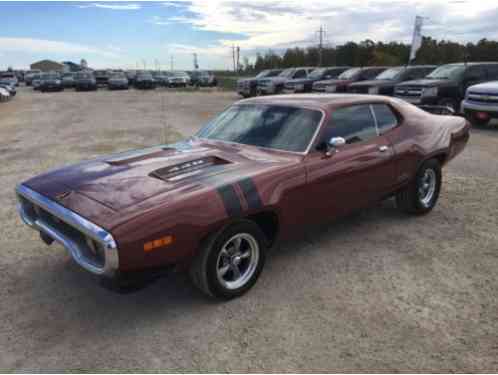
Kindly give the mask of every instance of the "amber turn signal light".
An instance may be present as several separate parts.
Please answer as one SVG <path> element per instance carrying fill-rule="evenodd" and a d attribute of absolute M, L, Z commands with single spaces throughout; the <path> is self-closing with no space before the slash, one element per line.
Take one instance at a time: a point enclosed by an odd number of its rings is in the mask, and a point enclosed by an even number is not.
<path fill-rule="evenodd" d="M 174 241 L 173 236 L 169 235 L 161 238 L 156 239 L 152 241 L 144 243 L 144 252 L 149 252 L 158 248 L 170 245 Z"/>

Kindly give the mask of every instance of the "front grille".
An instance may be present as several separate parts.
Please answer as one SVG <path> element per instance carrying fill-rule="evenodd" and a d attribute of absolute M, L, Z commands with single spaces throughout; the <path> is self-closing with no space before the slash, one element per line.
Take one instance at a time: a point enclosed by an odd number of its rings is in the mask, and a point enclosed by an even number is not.
<path fill-rule="evenodd" d="M 80 231 L 49 212 L 43 208 L 29 201 L 23 197 L 19 197 L 20 202 L 28 219 L 32 222 L 40 222 L 56 231 L 77 245 L 86 261 L 90 263 L 94 266 L 100 268 L 104 267 L 105 261 L 105 255 L 100 245 Z"/>
<path fill-rule="evenodd" d="M 468 100 L 476 103 L 491 104 L 498 104 L 498 93 L 484 93 L 472 91 L 471 90 L 468 94 L 467 98 Z"/>
<path fill-rule="evenodd" d="M 402 88 L 396 88 L 395 91 L 395 96 L 400 97 L 420 97 L 422 94 L 423 88 L 417 87 L 404 87 Z"/>

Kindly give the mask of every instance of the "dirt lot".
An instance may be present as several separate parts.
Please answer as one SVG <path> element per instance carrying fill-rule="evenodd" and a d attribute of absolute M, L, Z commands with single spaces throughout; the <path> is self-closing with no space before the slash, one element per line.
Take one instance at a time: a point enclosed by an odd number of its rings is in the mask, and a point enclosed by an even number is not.
<path fill-rule="evenodd" d="M 257 285 L 244 297 L 224 304 L 205 299 L 182 274 L 174 274 L 134 294 L 119 295 L 100 288 L 94 277 L 75 265 L 59 244 L 47 248 L 34 232 L 22 225 L 15 211 L 14 187 L 20 181 L 47 169 L 105 153 L 169 141 L 194 132 L 205 120 L 237 99 L 234 93 L 115 92 L 38 94 L 22 88 L 12 102 L 0 105 L 0 242 L 0 371 L 50 370 L 231 371 L 419 371 L 498 372 L 498 129 L 474 130 L 468 148 L 445 170 L 442 194 L 436 209 L 426 217 L 411 217 L 398 213 L 392 200 L 335 223 L 305 232 L 301 241 L 282 245 L 273 252 Z"/>

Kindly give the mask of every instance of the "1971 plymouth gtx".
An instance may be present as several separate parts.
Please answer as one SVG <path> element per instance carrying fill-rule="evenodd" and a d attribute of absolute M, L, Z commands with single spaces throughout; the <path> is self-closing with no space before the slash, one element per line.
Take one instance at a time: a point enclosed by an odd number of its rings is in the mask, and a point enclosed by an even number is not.
<path fill-rule="evenodd" d="M 212 120 L 193 137 L 183 142 L 113 155 L 52 171 L 27 180 L 17 186 L 18 208 L 24 222 L 39 232 L 46 243 L 60 242 L 83 268 L 119 285 L 139 275 L 149 274 L 172 265 L 190 272 L 194 283 L 207 294 L 226 299 L 241 295 L 254 285 L 263 267 L 267 250 L 278 240 L 298 235 L 304 226 L 343 215 L 392 196 L 401 210 L 416 214 L 425 214 L 435 206 L 441 187 L 441 168 L 463 150 L 469 138 L 469 123 L 461 117 L 432 115 L 401 100 L 378 96 L 327 94 L 301 94 L 252 98 L 237 102 Z"/>

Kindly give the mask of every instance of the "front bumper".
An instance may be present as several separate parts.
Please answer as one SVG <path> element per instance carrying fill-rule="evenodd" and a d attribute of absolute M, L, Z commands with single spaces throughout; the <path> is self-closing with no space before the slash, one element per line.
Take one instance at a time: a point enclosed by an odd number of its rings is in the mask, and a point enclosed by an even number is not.
<path fill-rule="evenodd" d="M 462 103 L 462 108 L 465 113 L 478 112 L 483 112 L 487 113 L 491 116 L 489 117 L 497 118 L 498 116 L 498 104 L 481 104 L 473 103 L 465 99 Z"/>
<path fill-rule="evenodd" d="M 18 201 L 18 210 L 22 220 L 27 225 L 61 244 L 81 267 L 94 274 L 113 278 L 119 269 L 119 260 L 117 244 L 111 234 L 102 228 L 52 200 L 21 184 L 16 189 Z M 99 250 L 98 257 L 94 246 L 90 245 L 92 241 L 97 244 Z"/>

